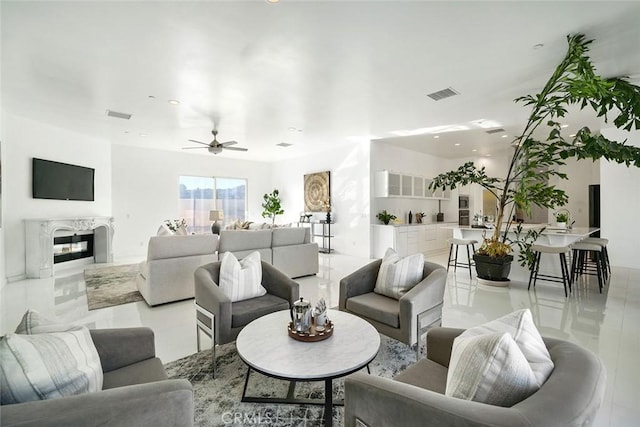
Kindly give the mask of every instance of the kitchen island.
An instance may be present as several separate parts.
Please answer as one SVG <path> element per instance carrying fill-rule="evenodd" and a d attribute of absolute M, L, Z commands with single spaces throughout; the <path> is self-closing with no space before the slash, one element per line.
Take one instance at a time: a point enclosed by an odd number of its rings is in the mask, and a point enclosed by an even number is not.
<path fill-rule="evenodd" d="M 570 229 L 561 229 L 548 224 L 522 224 L 523 233 L 530 229 L 544 230 L 536 241 L 539 244 L 553 246 L 567 246 L 581 240 L 599 230 L 599 228 L 579 227 L 574 227 Z M 493 229 L 474 228 L 469 226 L 451 226 L 454 238 L 465 239 L 473 239 L 478 241 L 477 249 L 483 240 L 484 236 L 490 237 L 494 231 Z M 545 274 L 560 276 L 560 262 L 557 254 L 543 254 L 541 259 L 540 268 L 540 273 Z M 514 246 L 514 260 L 511 266 L 511 271 L 509 275 L 511 282 L 520 282 L 526 285 L 529 279 L 529 270 L 521 266 L 518 262 L 518 248 Z M 553 282 L 548 282 L 540 281 L 540 283 L 556 286 Z M 513 237 L 516 231 L 509 231 L 508 237 Z M 515 226 L 511 226 L 511 230 L 515 230 Z M 466 258 L 466 253 L 462 255 Z M 465 262 L 464 258 L 461 262 Z"/>

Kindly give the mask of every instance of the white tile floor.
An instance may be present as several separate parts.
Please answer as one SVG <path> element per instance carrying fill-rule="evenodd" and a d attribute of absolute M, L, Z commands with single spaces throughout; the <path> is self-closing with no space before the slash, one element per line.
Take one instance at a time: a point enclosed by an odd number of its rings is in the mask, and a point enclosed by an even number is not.
<path fill-rule="evenodd" d="M 604 402 L 595 425 L 616 427 L 640 425 L 640 409 L 637 392 L 640 387 L 640 365 L 637 358 L 640 353 L 640 269 L 614 268 L 610 282 L 601 295 L 593 277 L 578 284 L 569 298 L 565 298 L 560 283 L 539 282 L 535 290 L 527 291 L 525 283 L 512 283 L 509 288 L 493 288 L 478 284 L 475 278 L 470 281 L 467 270 L 458 269 L 457 274 L 449 273 L 444 303 L 443 326 L 468 327 L 490 320 L 517 309 L 529 307 L 542 334 L 572 341 L 592 350 L 601 357 L 607 367 L 607 388 Z M 143 302 L 134 303 L 92 311 L 87 309 L 82 267 L 57 273 L 56 279 L 27 280 L 6 284 L 1 293 L 2 308 L 0 330 L 3 334 L 14 329 L 27 307 L 48 315 L 98 328 L 138 326 L 143 325 L 153 328 L 156 335 L 157 354 L 165 363 L 196 352 L 195 312 L 192 300 L 150 308 Z M 335 254 L 328 255 L 320 254 L 320 273 L 315 276 L 297 279 L 301 286 L 301 295 L 313 302 L 322 297 L 333 307 L 338 304 L 338 284 L 340 279 L 370 260 Z M 431 260 L 446 265 L 446 253 Z M 138 259 L 120 259 L 117 264 L 136 263 Z"/>

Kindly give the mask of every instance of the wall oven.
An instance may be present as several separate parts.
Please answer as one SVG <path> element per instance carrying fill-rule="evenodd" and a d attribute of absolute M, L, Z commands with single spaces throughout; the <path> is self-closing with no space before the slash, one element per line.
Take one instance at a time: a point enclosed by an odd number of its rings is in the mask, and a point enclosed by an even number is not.
<path fill-rule="evenodd" d="M 470 224 L 469 210 L 467 209 L 460 209 L 459 212 L 459 225 L 464 226 L 469 226 Z"/>
<path fill-rule="evenodd" d="M 466 209 L 468 210 L 470 206 L 469 205 L 469 196 L 459 196 L 459 209 Z"/>

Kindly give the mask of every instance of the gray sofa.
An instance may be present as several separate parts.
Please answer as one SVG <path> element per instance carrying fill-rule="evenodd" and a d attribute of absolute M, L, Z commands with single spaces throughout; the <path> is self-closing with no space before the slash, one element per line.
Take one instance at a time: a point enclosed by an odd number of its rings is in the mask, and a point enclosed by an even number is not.
<path fill-rule="evenodd" d="M 603 364 L 595 354 L 573 343 L 551 338 L 543 338 L 555 366 L 554 370 L 539 390 L 529 397 L 511 407 L 501 407 L 445 396 L 446 378 L 454 339 L 464 330 L 448 328 L 433 328 L 427 334 L 427 357 L 410 367 L 392 380 L 362 373 L 353 374 L 345 379 L 345 427 L 366 426 L 370 427 L 385 426 L 502 426 L 507 427 L 526 426 L 563 427 L 591 425 L 602 402 L 605 389 L 606 375 Z"/>
<path fill-rule="evenodd" d="M 140 264 L 140 273 L 137 278 L 137 287 L 148 305 L 152 306 L 192 298 L 194 297 L 193 273 L 200 266 L 217 260 L 216 250 L 218 245 L 218 236 L 211 234 L 207 235 L 190 235 L 154 236 L 149 239 L 147 260 Z"/>
<path fill-rule="evenodd" d="M 232 252 L 239 260 L 254 251 L 260 252 L 262 260 L 268 262 L 291 278 L 315 274 L 319 271 L 318 250 L 318 244 L 311 241 L 310 228 L 283 227 L 263 230 L 221 230 L 218 250 L 220 258 L 224 252 Z"/>
<path fill-rule="evenodd" d="M 90 333 L 98 352 L 104 374 L 103 391 L 41 401 L 37 401 L 1 406 L 0 411 L 0 426 L 64 426 L 68 427 L 115 426 L 183 427 L 193 426 L 194 417 L 193 393 L 191 384 L 185 379 L 168 379 L 161 362 L 155 355 L 154 333 L 150 328 L 92 329 Z"/>

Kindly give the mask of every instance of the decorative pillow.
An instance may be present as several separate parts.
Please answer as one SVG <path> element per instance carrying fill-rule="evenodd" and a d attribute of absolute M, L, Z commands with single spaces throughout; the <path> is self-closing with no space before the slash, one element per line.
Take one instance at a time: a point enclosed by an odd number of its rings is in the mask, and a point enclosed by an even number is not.
<path fill-rule="evenodd" d="M 225 252 L 222 258 L 220 272 L 219 286 L 223 293 L 230 298 L 232 302 L 258 297 L 268 293 L 261 283 L 262 279 L 262 271 L 260 253 L 256 251 L 251 253 L 240 261 L 230 252 Z"/>
<path fill-rule="evenodd" d="M 174 234 L 165 224 L 162 224 L 159 228 L 157 232 L 157 236 L 170 236 Z"/>
<path fill-rule="evenodd" d="M 536 327 L 529 309 L 522 309 L 509 314 L 484 324 L 468 329 L 459 336 L 459 339 L 492 333 L 499 332 L 506 332 L 510 334 L 518 346 L 529 363 L 540 387 L 543 384 L 554 369 L 554 364 L 541 336 Z"/>
<path fill-rule="evenodd" d="M 454 340 L 447 378 L 445 395 L 453 397 L 480 402 L 496 406 L 509 407 L 525 399 L 539 389 L 535 376 L 527 360 L 509 333 L 503 332 L 463 338 L 459 336 Z"/>
<path fill-rule="evenodd" d="M 49 399 L 102 390 L 103 374 L 99 356 L 87 328 L 82 326 L 81 329 L 67 332 L 41 333 L 32 335 L 8 334 L 0 338 L 0 385 L 2 405 Z"/>
<path fill-rule="evenodd" d="M 376 293 L 397 299 L 401 297 L 423 279 L 424 261 L 424 255 L 420 253 L 401 258 L 392 248 L 388 248 L 383 258 L 378 274 L 374 290 Z"/>
<path fill-rule="evenodd" d="M 61 332 L 81 329 L 83 327 L 77 325 L 60 323 L 50 319 L 35 310 L 28 309 L 23 316 L 21 321 L 14 332 L 17 334 L 35 334 L 57 332 Z"/>

